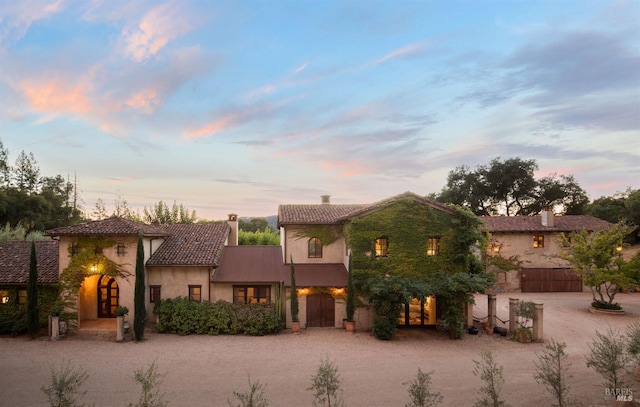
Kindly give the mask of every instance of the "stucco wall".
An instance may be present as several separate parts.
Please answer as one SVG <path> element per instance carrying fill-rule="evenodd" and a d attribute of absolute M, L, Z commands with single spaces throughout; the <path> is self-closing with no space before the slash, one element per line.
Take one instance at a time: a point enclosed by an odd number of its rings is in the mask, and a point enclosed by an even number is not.
<path fill-rule="evenodd" d="M 161 285 L 161 299 L 181 297 L 188 297 L 189 293 L 189 285 L 201 285 L 201 297 L 203 301 L 208 301 L 212 299 L 210 279 L 210 268 L 206 267 L 147 267 L 146 290 L 146 299 L 149 318 L 156 319 L 153 315 L 153 308 L 154 304 L 150 304 L 149 285 Z"/>
<path fill-rule="evenodd" d="M 559 237 L 557 233 L 544 233 L 531 232 L 527 233 L 494 233 L 491 237 L 491 242 L 500 246 L 499 254 L 503 257 L 507 258 L 516 255 L 522 263 L 522 267 L 529 268 L 556 268 L 569 267 L 568 263 L 558 257 L 561 248 L 560 244 L 555 240 Z M 544 237 L 544 248 L 533 248 L 533 236 L 541 233 Z"/>
<path fill-rule="evenodd" d="M 305 230 L 304 226 L 291 225 L 284 228 L 284 238 L 285 244 L 284 248 L 285 262 L 289 262 L 291 255 L 295 263 L 345 263 L 346 245 L 344 237 L 340 236 L 337 240 L 328 245 L 323 242 L 323 247 L 322 258 L 308 258 L 308 244 L 310 237 L 306 236 Z M 283 238 L 281 233 L 281 239 Z"/>

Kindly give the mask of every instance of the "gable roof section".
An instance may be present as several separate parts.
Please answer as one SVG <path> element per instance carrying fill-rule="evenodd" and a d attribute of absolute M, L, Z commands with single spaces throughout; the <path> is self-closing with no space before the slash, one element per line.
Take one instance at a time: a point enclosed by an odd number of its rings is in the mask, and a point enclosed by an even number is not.
<path fill-rule="evenodd" d="M 410 192 L 405 193 L 388 198 L 372 204 L 314 204 L 280 205 L 278 211 L 278 225 L 319 224 L 338 224 L 344 221 L 368 215 L 392 203 L 401 199 L 409 199 L 447 213 L 453 214 L 454 210 L 450 207 L 446 205 Z"/>
<path fill-rule="evenodd" d="M 26 285 L 28 282 L 29 269 L 30 269 L 31 241 L 8 241 L 0 244 L 0 285 Z M 58 282 L 58 265 L 59 257 L 57 241 L 36 241 L 36 254 L 38 273 L 38 284 L 54 284 Z"/>
<path fill-rule="evenodd" d="M 227 238 L 231 228 L 225 223 L 215 223 L 213 224 L 178 224 L 159 226 L 164 234 L 168 236 L 147 262 L 147 266 L 206 266 L 217 267 Z"/>
<path fill-rule="evenodd" d="M 278 246 L 232 246 L 225 247 L 219 268 L 215 270 L 211 281 L 215 283 L 233 283 L 237 284 L 256 283 L 276 283 L 282 281 L 286 286 L 290 286 L 290 265 L 282 262 L 282 248 Z M 343 264 L 295 264 L 296 278 L 296 284 L 300 287 L 310 286 L 319 287 L 344 287 L 347 283 L 347 271 Z"/>
<path fill-rule="evenodd" d="M 591 216 L 583 215 L 554 216 L 554 227 L 543 226 L 541 216 L 484 216 L 480 217 L 487 229 L 492 233 L 499 232 L 573 232 L 583 230 L 594 231 L 607 229 L 611 227 L 611 223 Z"/>
<path fill-rule="evenodd" d="M 167 232 L 163 230 L 163 228 L 140 223 L 121 217 L 112 217 L 102 220 L 86 222 L 76 225 L 61 227 L 49 230 L 45 234 L 49 236 L 116 236 L 133 235 L 137 236 L 140 231 L 146 236 L 154 236 L 158 237 L 167 236 Z"/>

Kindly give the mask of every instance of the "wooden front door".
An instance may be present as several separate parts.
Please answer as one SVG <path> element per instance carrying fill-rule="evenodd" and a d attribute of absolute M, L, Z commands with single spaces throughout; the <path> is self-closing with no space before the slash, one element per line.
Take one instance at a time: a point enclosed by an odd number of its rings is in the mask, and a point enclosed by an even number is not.
<path fill-rule="evenodd" d="M 115 310 L 119 304 L 119 288 L 117 282 L 111 277 L 103 275 L 100 278 L 98 282 L 98 318 L 115 318 Z"/>
<path fill-rule="evenodd" d="M 522 292 L 582 292 L 582 282 L 581 277 L 570 269 L 558 268 L 523 268 L 521 276 L 521 288 Z"/>
<path fill-rule="evenodd" d="M 306 296 L 307 322 L 307 327 L 335 327 L 335 300 L 330 294 L 324 293 L 319 293 Z"/>

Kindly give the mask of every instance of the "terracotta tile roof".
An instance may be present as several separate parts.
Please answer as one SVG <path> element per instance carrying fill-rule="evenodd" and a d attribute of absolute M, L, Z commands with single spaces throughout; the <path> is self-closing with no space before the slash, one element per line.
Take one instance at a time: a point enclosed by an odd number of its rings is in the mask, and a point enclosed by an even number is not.
<path fill-rule="evenodd" d="M 401 199 L 411 199 L 415 201 L 449 213 L 453 213 L 453 209 L 446 205 L 410 192 L 406 192 L 372 204 L 290 204 L 280 205 L 278 211 L 278 225 L 315 224 L 337 224 L 349 219 L 360 217 L 376 211 L 391 203 Z"/>
<path fill-rule="evenodd" d="M 0 285 L 26 285 L 28 282 L 28 278 L 30 266 L 31 241 L 8 241 L 0 244 Z M 58 241 L 36 241 L 36 253 L 38 272 L 38 284 L 54 284 L 58 282 L 58 262 L 59 258 L 58 245 Z"/>
<path fill-rule="evenodd" d="M 175 224 L 158 227 L 168 236 L 147 262 L 147 266 L 210 266 L 214 267 L 218 266 L 224 245 L 231 228 L 225 223 L 217 223 L 213 224 Z"/>
<path fill-rule="evenodd" d="M 570 232 L 584 230 L 593 231 L 607 229 L 613 225 L 608 222 L 591 216 L 581 215 L 554 216 L 554 227 L 543 226 L 541 216 L 514 216 L 510 217 L 504 216 L 484 216 L 480 217 L 490 232 L 541 232 L 545 231 L 564 232 Z"/>
<path fill-rule="evenodd" d="M 283 281 L 286 286 L 290 286 L 290 265 L 282 262 L 282 248 L 278 246 L 235 246 L 233 247 L 225 247 L 219 268 L 215 270 L 212 280 L 215 283 L 235 283 L 239 284 L 260 283 L 272 283 Z M 343 264 L 295 264 L 296 276 L 296 285 L 300 287 L 344 287 L 347 283 L 347 271 Z"/>
<path fill-rule="evenodd" d="M 167 234 L 162 228 L 132 221 L 121 217 L 112 217 L 103 220 L 91 221 L 76 225 L 61 227 L 46 231 L 46 235 L 51 236 L 92 236 L 137 235 L 141 230 L 145 236 L 166 236 Z"/>

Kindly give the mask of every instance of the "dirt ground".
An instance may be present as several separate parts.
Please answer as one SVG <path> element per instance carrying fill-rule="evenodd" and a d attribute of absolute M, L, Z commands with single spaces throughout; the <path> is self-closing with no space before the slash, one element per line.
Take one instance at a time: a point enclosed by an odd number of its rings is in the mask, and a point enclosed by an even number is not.
<path fill-rule="evenodd" d="M 461 340 L 450 340 L 446 334 L 433 330 L 401 330 L 392 341 L 379 341 L 367 332 L 348 333 L 344 330 L 331 328 L 306 329 L 298 336 L 287 331 L 266 337 L 223 336 L 180 336 L 148 333 L 143 343 L 79 339 L 70 337 L 54 342 L 45 339 L 32 341 L 25 338 L 0 338 L 0 406 L 46 406 L 46 397 L 39 388 L 50 383 L 50 368 L 59 366 L 64 359 L 85 370 L 90 375 L 83 388 L 88 391 L 82 401 L 99 406 L 123 406 L 137 401 L 141 388 L 132 378 L 134 370 L 147 367 L 155 360 L 159 371 L 166 374 L 162 389 L 170 406 L 228 406 L 228 400 L 234 401 L 233 391 L 246 391 L 248 378 L 266 384 L 266 394 L 271 406 L 312 406 L 313 394 L 308 388 L 321 359 L 327 357 L 337 365 L 342 381 L 345 406 L 403 406 L 408 402 L 407 383 L 414 379 L 418 368 L 432 372 L 432 388 L 444 396 L 443 406 L 472 406 L 482 383 L 473 373 L 473 360 L 478 360 L 481 350 L 491 349 L 504 369 L 505 384 L 502 391 L 503 398 L 512 406 L 550 406 L 553 400 L 533 378 L 535 355 L 543 349 L 543 344 L 521 344 L 496 335 L 464 335 Z M 622 329 L 640 317 L 640 294 L 618 294 L 617 299 L 626 311 L 625 315 L 615 317 L 593 314 L 588 311 L 591 293 L 511 294 L 498 295 L 498 318 L 508 319 L 508 298 L 512 297 L 544 304 L 544 337 L 566 342 L 570 361 L 570 393 L 585 406 L 606 406 L 603 378 L 586 366 L 585 359 L 596 330 L 604 332 L 607 328 Z M 476 317 L 486 317 L 486 296 L 478 296 L 474 313 Z M 638 390 L 638 382 L 629 374 L 629 385 Z"/>

